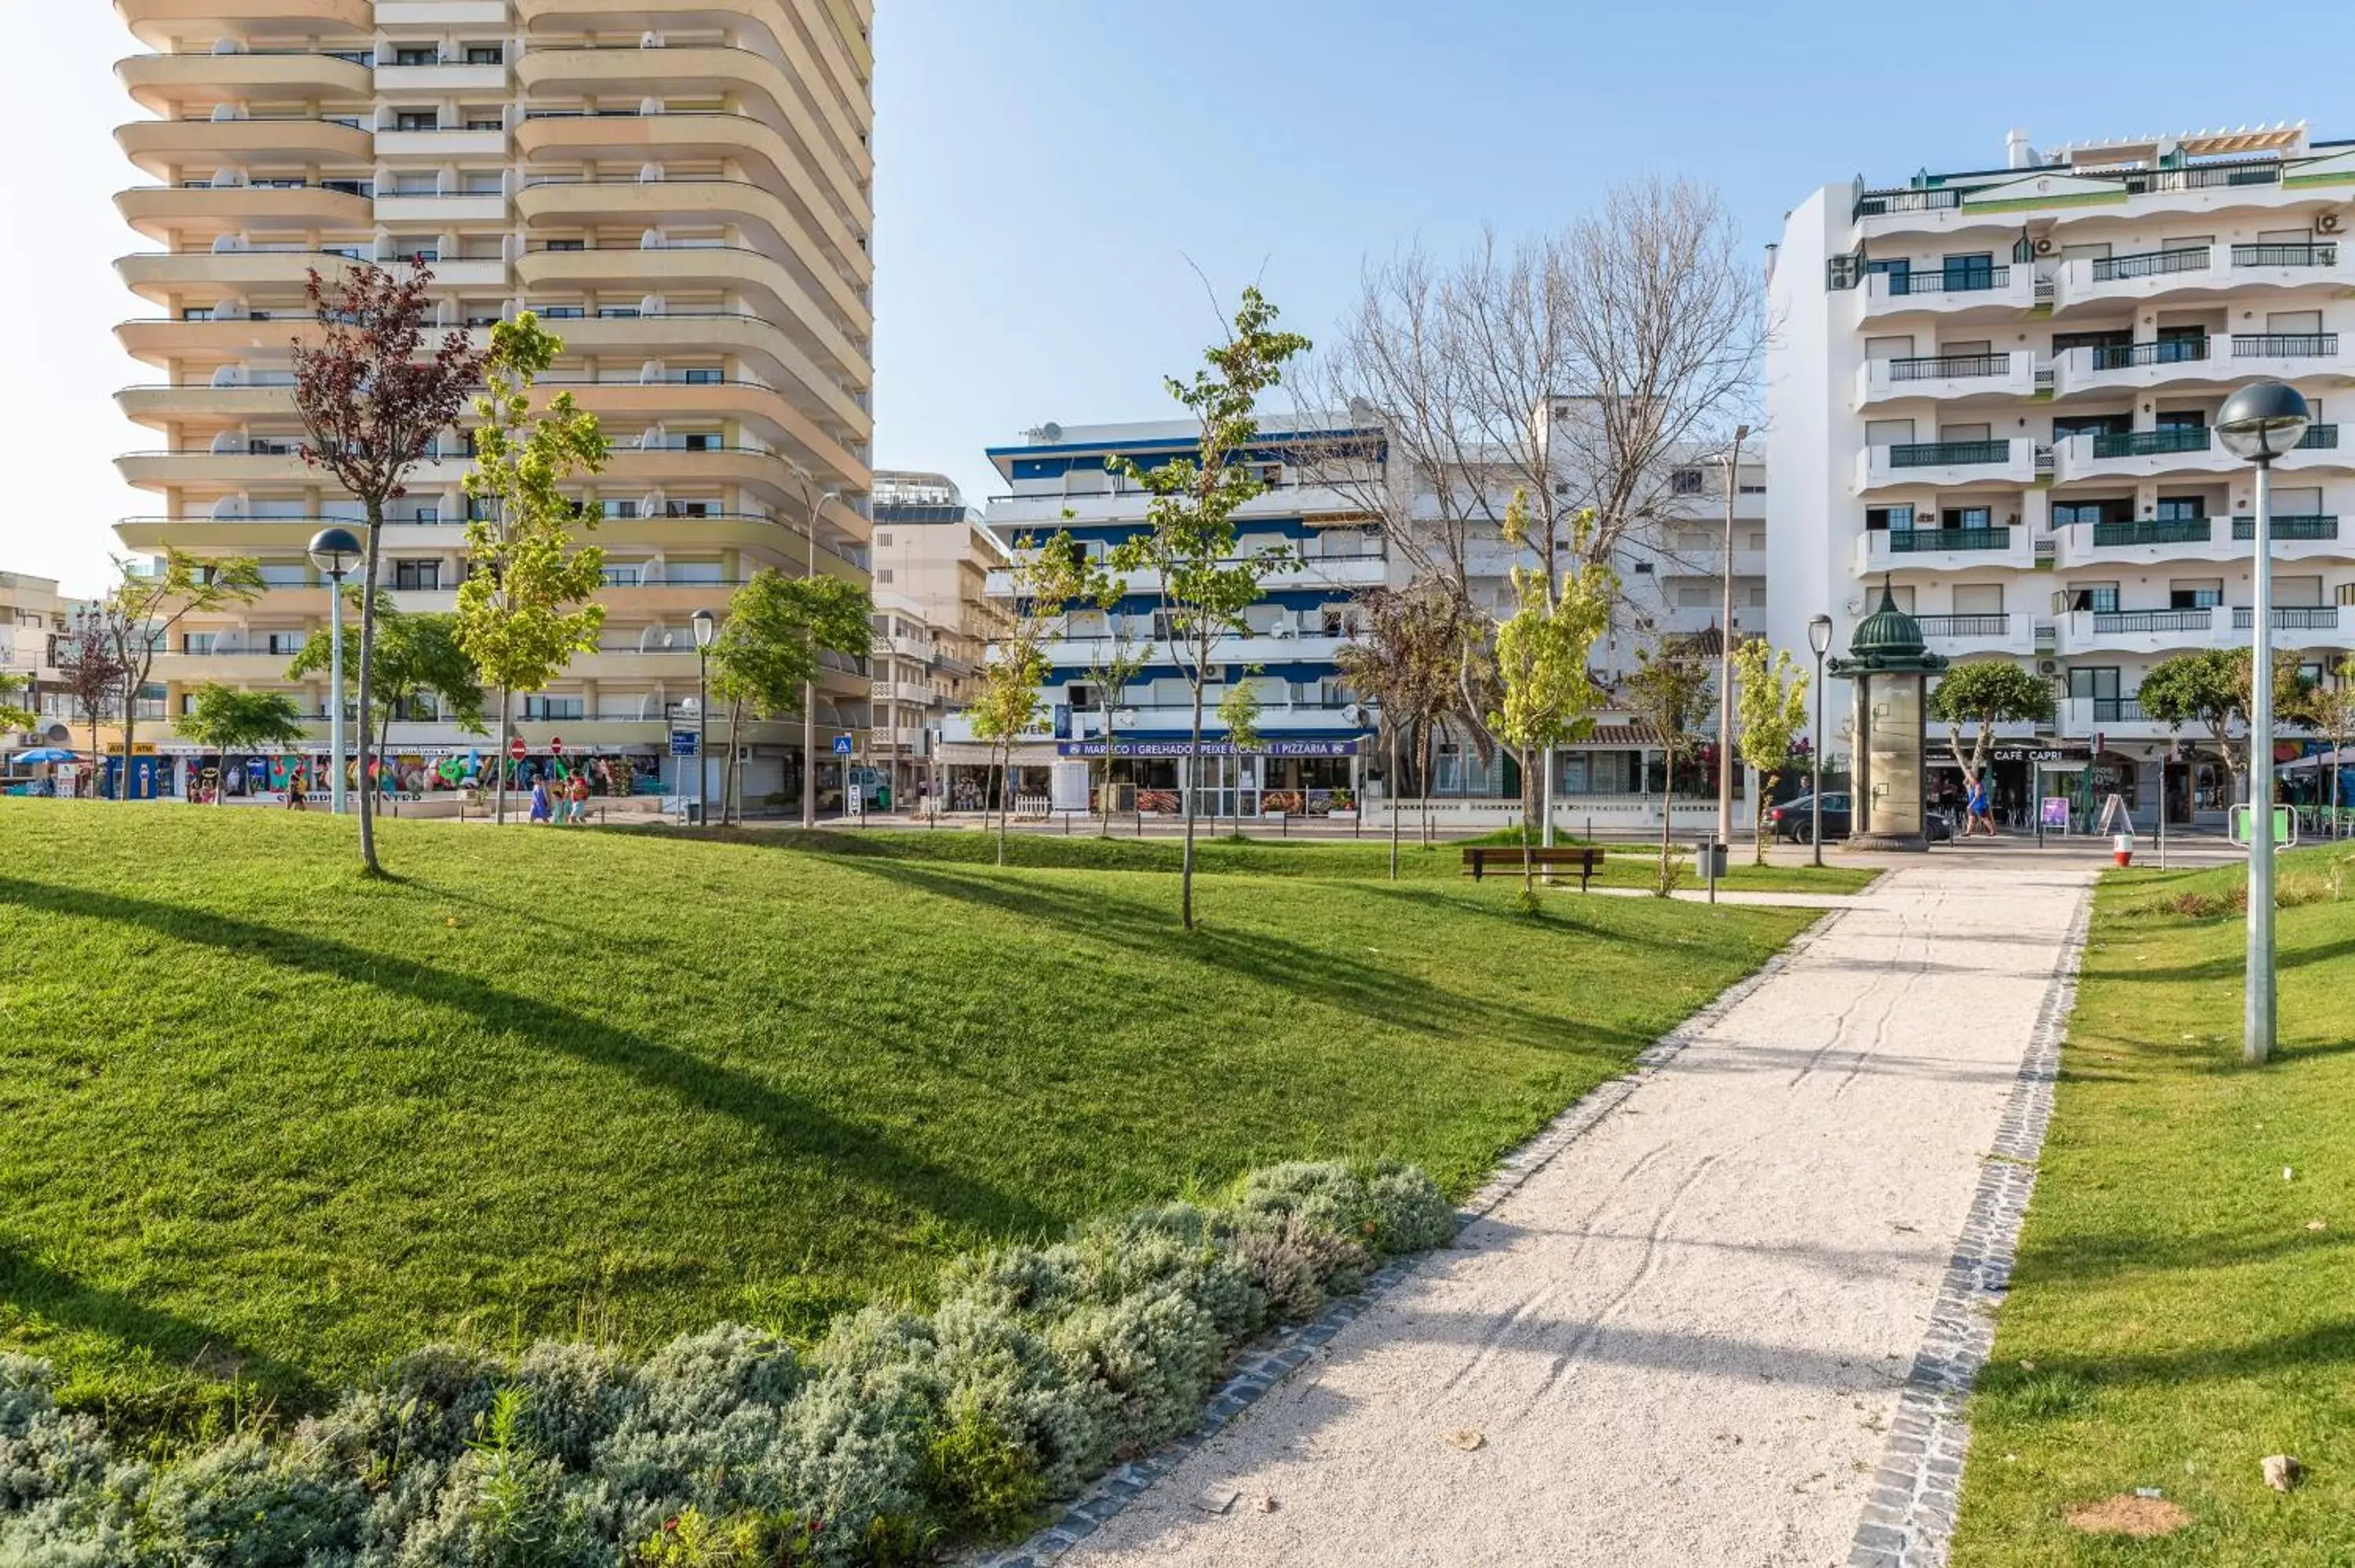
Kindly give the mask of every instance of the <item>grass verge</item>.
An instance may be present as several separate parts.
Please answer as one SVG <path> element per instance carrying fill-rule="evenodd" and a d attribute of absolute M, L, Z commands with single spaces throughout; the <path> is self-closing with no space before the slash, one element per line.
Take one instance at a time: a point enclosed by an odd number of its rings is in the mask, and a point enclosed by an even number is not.
<path fill-rule="evenodd" d="M 1564 898 L 1535 922 L 1510 912 L 1511 884 L 1348 882 L 1220 872 L 1200 890 L 1204 928 L 1181 934 L 1167 884 L 1124 874 L 979 867 L 731 842 L 384 821 L 390 882 L 355 874 L 348 822 L 280 813 L 5 800 L 0 816 L 0 1343 L 57 1360 L 71 1403 L 153 1407 L 157 1422 L 236 1393 L 302 1407 L 410 1345 L 453 1338 L 510 1350 L 538 1337 L 592 1339 L 632 1351 L 727 1318 L 807 1338 L 845 1307 L 919 1291 L 941 1259 L 989 1241 L 1048 1235 L 1082 1218 L 1223 1184 L 1245 1169 L 1295 1158 L 1391 1156 L 1421 1163 L 1458 1196 L 1544 1120 L 1786 941 L 1806 912 Z"/>
<path fill-rule="evenodd" d="M 2279 924 L 2280 1054 L 2260 1070 L 2239 1065 L 2245 870 L 2114 874 L 2102 885 L 2037 1188 L 1996 1348 L 1976 1395 L 1955 1568 L 2045 1568 L 2053 1564 L 2234 1564 L 2238 1568 L 2321 1568 L 2355 1561 L 2355 851 L 2317 848 L 2283 857 Z M 2077 1528 L 2070 1514 L 2148 1487 L 2189 1515 L 2176 1532 L 2145 1541 Z M 2307 1481 L 2287 1496 L 2265 1488 L 2259 1462 L 2280 1452 L 2304 1460 Z M 2087 1524 L 2132 1514 L 2115 1506 L 2080 1515 Z"/>

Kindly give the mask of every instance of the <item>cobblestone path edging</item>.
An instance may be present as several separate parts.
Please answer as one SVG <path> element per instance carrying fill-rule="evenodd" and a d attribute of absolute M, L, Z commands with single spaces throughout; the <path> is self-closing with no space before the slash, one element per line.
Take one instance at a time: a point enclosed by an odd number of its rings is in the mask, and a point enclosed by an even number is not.
<path fill-rule="evenodd" d="M 1046 1568 L 1215 1436 L 1266 1392 L 1308 1360 L 1345 1327 L 1407 1278 L 1428 1254 L 1392 1260 L 1372 1275 L 1360 1293 L 1337 1300 L 1309 1323 L 1289 1327 L 1241 1356 L 1236 1369 L 1209 1402 L 1198 1427 L 1143 1458 L 1119 1467 L 1085 1489 L 1056 1520 L 1014 1548 L 964 1558 L 969 1568 Z M 1464 1204 L 1458 1215 L 1465 1224 L 1487 1216 L 1529 1179 L 1629 1097 L 1637 1086 L 1741 1001 L 1779 972 L 1849 910 L 1835 908 L 1815 921 L 1749 976 L 1731 987 L 1641 1053 L 1626 1073 L 1595 1086 L 1499 1162 L 1496 1174 Z"/>
<path fill-rule="evenodd" d="M 1942 1568 L 1947 1563 L 1969 1431 L 1964 1414 L 1968 1393 L 1993 1345 L 1997 1311 L 2008 1293 L 2019 1234 L 2032 1191 L 2051 1107 L 2052 1091 L 2091 918 L 2092 893 L 2084 890 L 2055 964 L 2031 1039 L 1978 1182 L 1956 1250 L 1947 1266 L 1925 1337 L 1910 1372 L 1849 1559 L 1849 1568 Z"/>

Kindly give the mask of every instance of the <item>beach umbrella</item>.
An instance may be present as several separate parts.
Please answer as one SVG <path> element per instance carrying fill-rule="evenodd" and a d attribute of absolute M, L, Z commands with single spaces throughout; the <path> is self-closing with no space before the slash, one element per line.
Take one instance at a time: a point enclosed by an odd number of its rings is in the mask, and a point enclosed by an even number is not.
<path fill-rule="evenodd" d="M 79 758 L 74 751 L 54 747 L 33 747 L 16 754 L 14 761 L 30 764 L 52 764 L 76 761 Z"/>

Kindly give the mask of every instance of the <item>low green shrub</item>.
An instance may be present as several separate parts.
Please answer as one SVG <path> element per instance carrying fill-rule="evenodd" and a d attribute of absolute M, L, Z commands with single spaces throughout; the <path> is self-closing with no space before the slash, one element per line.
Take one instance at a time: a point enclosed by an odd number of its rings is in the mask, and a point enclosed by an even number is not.
<path fill-rule="evenodd" d="M 1444 1243 L 1455 1219 L 1429 1178 L 1405 1166 L 1292 1163 L 1252 1173 L 1223 1202 L 1165 1204 L 1089 1224 L 1052 1246 L 1007 1246 L 958 1259 L 943 1269 L 936 1309 L 922 1316 L 871 1308 L 841 1317 L 808 1358 L 764 1330 L 726 1324 L 674 1340 L 638 1363 L 593 1346 L 543 1343 L 511 1360 L 450 1346 L 423 1347 L 282 1437 L 245 1430 L 158 1458 L 127 1453 L 92 1415 L 59 1409 L 45 1362 L 0 1355 L 0 1568 L 884 1568 L 932 1561 L 947 1541 L 1017 1535 L 1121 1457 L 1137 1455 L 1190 1428 L 1235 1351 L 1272 1321 L 1297 1321 L 1360 1283 L 1374 1259 Z"/>

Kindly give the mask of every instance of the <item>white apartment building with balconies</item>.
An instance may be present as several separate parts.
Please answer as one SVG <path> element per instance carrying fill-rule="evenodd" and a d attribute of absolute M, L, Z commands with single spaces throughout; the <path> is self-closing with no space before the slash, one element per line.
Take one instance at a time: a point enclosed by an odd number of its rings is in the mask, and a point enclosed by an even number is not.
<path fill-rule="evenodd" d="M 2342 445 L 2339 418 L 2354 416 L 2355 303 L 2355 141 L 2317 142 L 2301 125 L 2090 143 L 2039 152 L 2014 132 L 2001 168 L 1917 176 L 1902 186 L 1827 185 L 1791 211 L 1772 264 L 1765 397 L 1776 470 L 1768 505 L 1773 640 L 1801 648 L 1810 616 L 1831 614 L 1838 649 L 1887 580 L 1941 654 L 2015 659 L 2052 680 L 2060 714 L 2053 732 L 1998 769 L 1998 790 L 2020 804 L 2054 788 L 2040 768 L 2122 793 L 2147 826 L 2164 793 L 2170 820 L 2208 819 L 2225 806 L 2226 770 L 2196 752 L 2168 763 L 2176 737 L 2143 716 L 2135 698 L 2144 672 L 2168 655 L 2250 641 L 2252 473 L 2213 439 L 2214 412 L 2232 388 L 2264 377 L 2292 382 L 2317 410 L 2306 444 L 2275 467 L 2275 641 L 2318 673 L 2355 645 L 2355 433 Z"/>
<path fill-rule="evenodd" d="M 255 603 L 183 627 L 149 694 L 168 718 L 208 679 L 293 690 L 306 713 L 325 714 L 325 682 L 287 683 L 287 656 L 327 615 L 326 588 L 304 555 L 314 529 L 358 521 L 356 503 L 303 460 L 290 390 L 292 343 L 314 333 L 304 282 L 358 262 L 431 265 L 438 325 L 483 334 L 500 318 L 533 309 L 567 345 L 545 386 L 570 390 L 613 440 L 609 467 L 573 488 L 607 559 L 603 640 L 548 690 L 517 703 L 526 743 L 627 759 L 637 788 L 676 788 L 666 740 L 696 700 L 697 654 L 688 621 L 763 566 L 868 580 L 871 359 L 871 73 L 869 0 L 282 0 L 210 7 L 167 0 L 116 0 L 144 48 L 118 69 L 143 118 L 118 133 L 124 152 L 152 181 L 119 196 L 123 215 L 152 248 L 120 262 L 122 276 L 156 312 L 119 329 L 124 346 L 155 372 L 119 401 L 156 440 L 120 466 L 156 503 L 117 531 L 132 553 L 256 556 L 270 587 Z M 384 586 L 404 610 L 447 610 L 464 565 L 465 438 L 454 431 L 394 507 L 382 541 Z M 800 724 L 747 726 L 747 797 L 798 788 Z M 421 711 L 392 726 L 403 780 L 482 742 Z M 865 728 L 870 688 L 864 659 L 830 657 L 816 714 L 821 731 Z"/>

